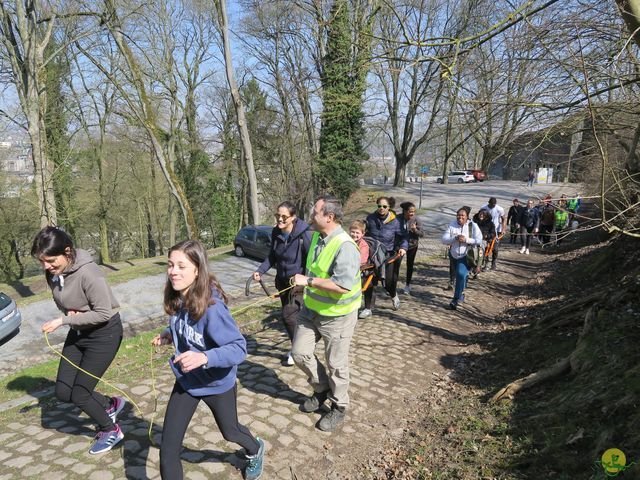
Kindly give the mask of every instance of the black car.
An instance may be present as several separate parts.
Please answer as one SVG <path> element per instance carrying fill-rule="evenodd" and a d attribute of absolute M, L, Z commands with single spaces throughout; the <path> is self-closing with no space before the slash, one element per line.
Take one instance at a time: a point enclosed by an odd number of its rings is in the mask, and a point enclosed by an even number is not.
<path fill-rule="evenodd" d="M 234 250 L 236 255 L 240 257 L 245 256 L 250 256 L 262 260 L 268 256 L 271 248 L 271 233 L 274 226 L 260 225 L 258 226 L 246 226 L 241 229 L 236 236 L 234 242 Z"/>

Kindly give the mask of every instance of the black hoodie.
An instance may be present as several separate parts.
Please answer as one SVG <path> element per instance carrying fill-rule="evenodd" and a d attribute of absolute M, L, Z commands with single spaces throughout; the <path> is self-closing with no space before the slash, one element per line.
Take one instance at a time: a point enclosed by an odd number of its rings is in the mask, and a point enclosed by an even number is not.
<path fill-rule="evenodd" d="M 488 211 L 483 221 L 480 221 L 478 212 L 473 216 L 473 222 L 477 224 L 480 229 L 482 233 L 483 241 L 490 242 L 496 235 L 496 231 L 495 226 L 491 217 Z"/>

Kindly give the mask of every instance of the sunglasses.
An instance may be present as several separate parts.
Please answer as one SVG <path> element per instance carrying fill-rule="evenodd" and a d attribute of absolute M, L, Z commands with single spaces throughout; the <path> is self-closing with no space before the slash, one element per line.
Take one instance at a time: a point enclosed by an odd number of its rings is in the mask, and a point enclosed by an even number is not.
<path fill-rule="evenodd" d="M 280 220 L 280 219 L 284 222 L 286 222 L 291 216 L 282 215 L 278 214 L 274 214 L 274 216 L 276 220 Z"/>
<path fill-rule="evenodd" d="M 387 205 L 377 204 L 378 209 L 379 208 L 383 208 L 385 209 L 389 208 L 389 205 Z"/>

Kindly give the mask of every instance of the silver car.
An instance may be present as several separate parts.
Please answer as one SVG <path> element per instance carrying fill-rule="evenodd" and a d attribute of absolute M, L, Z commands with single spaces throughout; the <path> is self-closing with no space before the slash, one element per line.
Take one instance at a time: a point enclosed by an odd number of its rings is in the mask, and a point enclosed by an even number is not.
<path fill-rule="evenodd" d="M 0 341 L 1 341 L 10 336 L 19 329 L 21 322 L 21 315 L 15 302 L 4 293 L 0 292 Z"/>

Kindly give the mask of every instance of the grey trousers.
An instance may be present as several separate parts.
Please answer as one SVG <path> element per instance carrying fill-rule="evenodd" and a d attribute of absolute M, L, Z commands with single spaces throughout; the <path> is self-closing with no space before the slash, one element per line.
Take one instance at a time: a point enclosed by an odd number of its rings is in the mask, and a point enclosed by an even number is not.
<path fill-rule="evenodd" d="M 357 309 L 345 316 L 333 317 L 323 316 L 303 306 L 298 317 L 298 326 L 295 333 L 292 349 L 292 356 L 297 366 L 307 375 L 309 384 L 313 387 L 314 392 L 321 392 L 330 390 L 329 399 L 339 407 L 347 407 L 349 403 L 348 389 L 349 385 L 349 351 L 351 341 L 357 321 Z M 316 345 L 321 338 L 324 342 L 324 350 L 327 367 L 323 365 L 314 353 Z"/>

